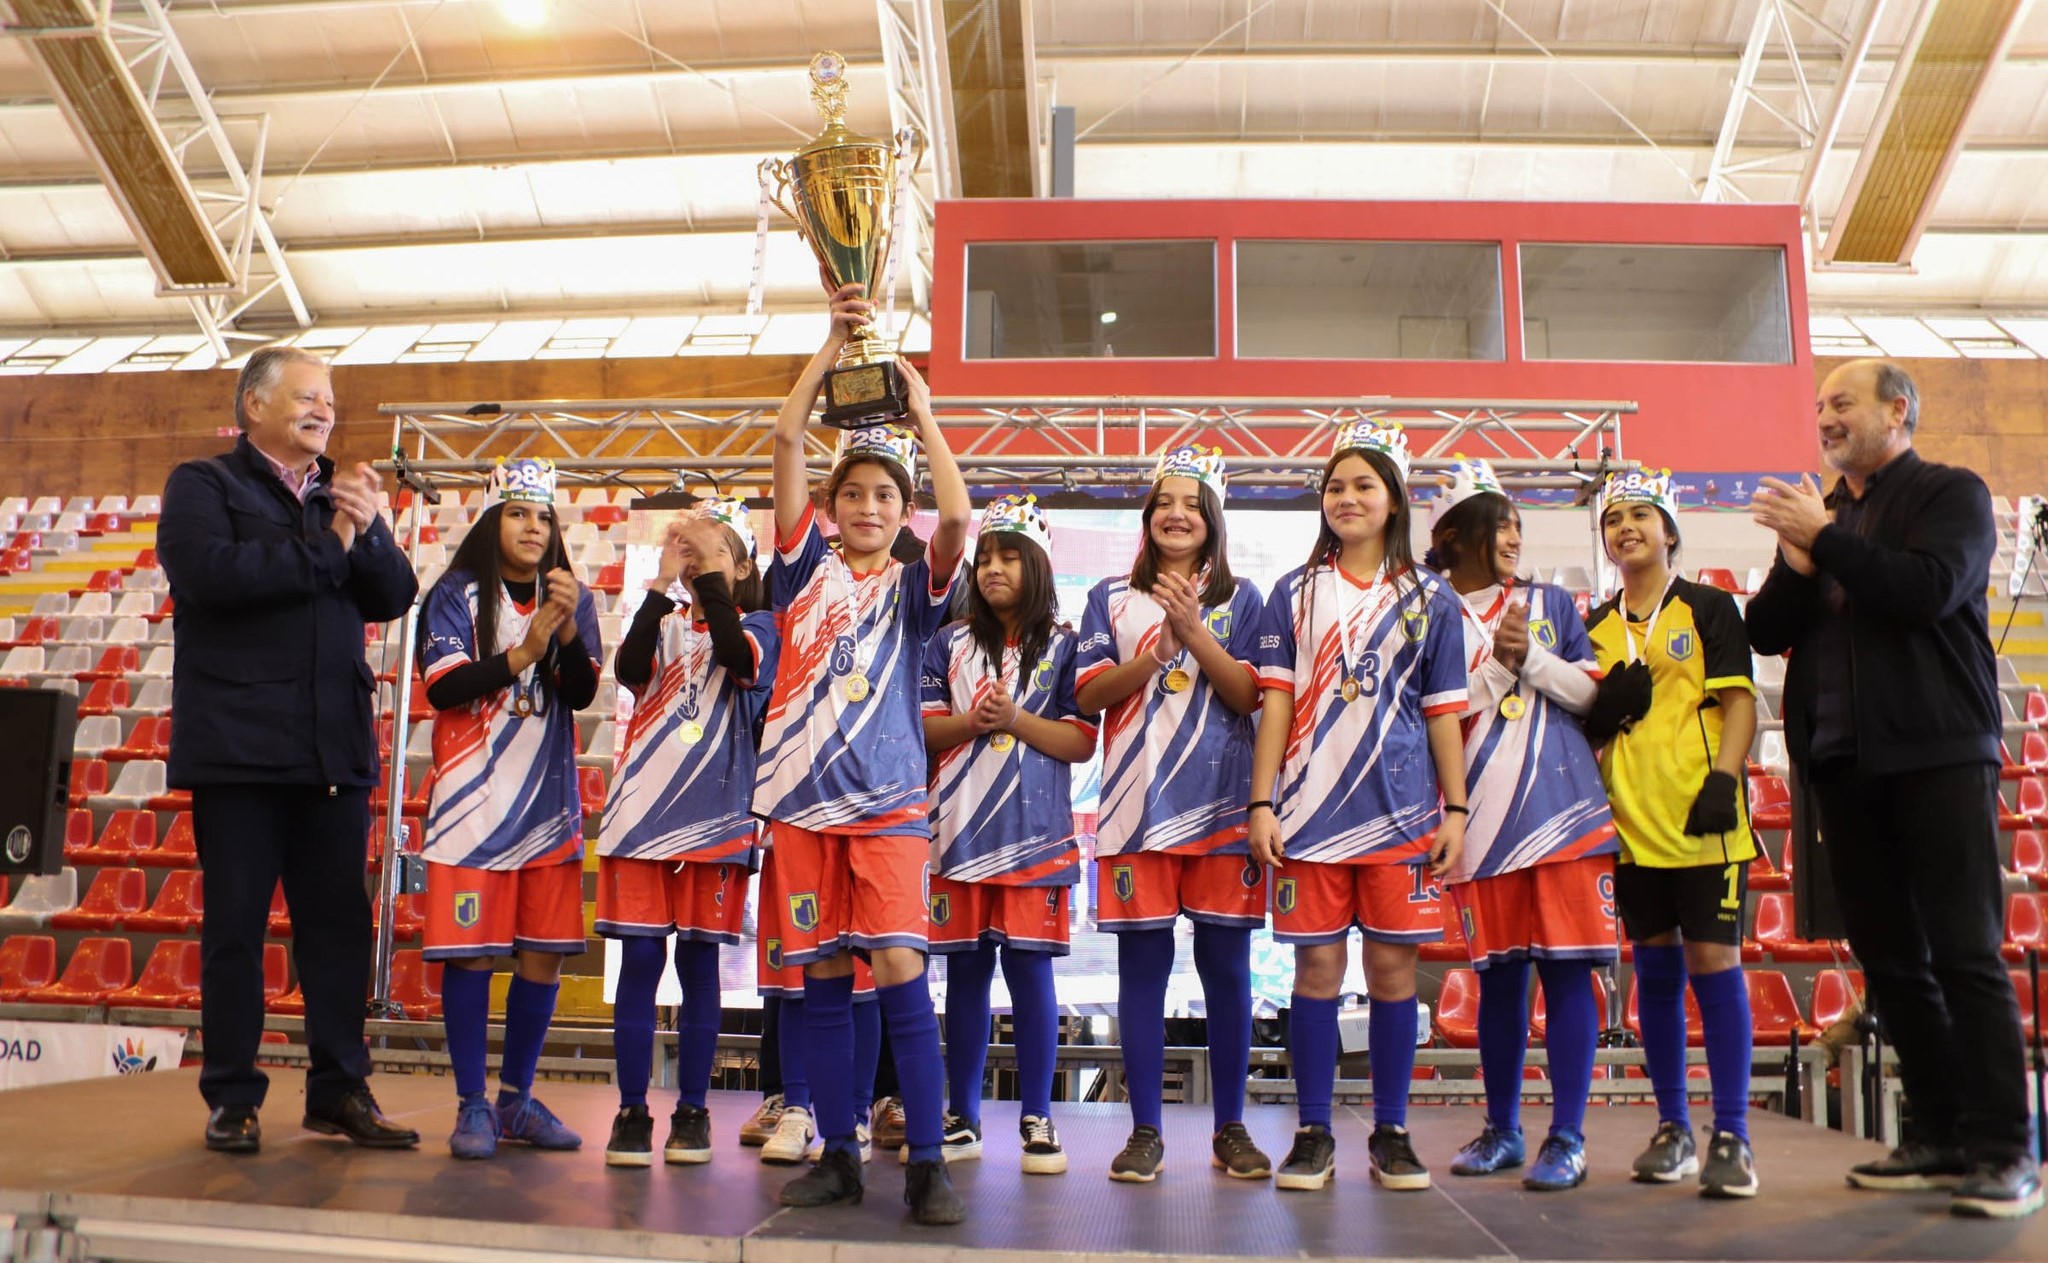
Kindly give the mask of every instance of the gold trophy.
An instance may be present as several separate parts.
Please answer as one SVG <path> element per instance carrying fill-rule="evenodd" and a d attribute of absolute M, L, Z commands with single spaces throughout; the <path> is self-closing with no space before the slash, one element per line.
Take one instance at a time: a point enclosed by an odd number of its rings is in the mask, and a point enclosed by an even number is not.
<path fill-rule="evenodd" d="M 840 53 L 825 51 L 810 61 L 811 96 L 826 126 L 822 133 L 787 160 L 765 159 L 758 170 L 765 194 L 792 220 L 817 258 L 830 289 L 859 283 L 870 301 L 879 302 L 892 245 L 899 162 L 914 171 L 926 146 L 923 134 L 913 126 L 902 127 L 889 142 L 855 134 L 844 128 L 847 65 Z M 869 324 L 854 330 L 824 380 L 824 423 L 842 428 L 859 428 L 906 416 L 908 408 L 905 383 L 895 361 L 895 346 Z"/>

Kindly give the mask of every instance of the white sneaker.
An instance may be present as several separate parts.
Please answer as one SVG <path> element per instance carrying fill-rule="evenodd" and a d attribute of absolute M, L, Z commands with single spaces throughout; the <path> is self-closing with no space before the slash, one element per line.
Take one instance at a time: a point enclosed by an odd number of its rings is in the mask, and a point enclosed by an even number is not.
<path fill-rule="evenodd" d="M 872 1162 L 875 1148 L 870 1127 L 866 1122 L 856 1123 L 855 1134 L 862 1162 L 867 1163 Z"/>
<path fill-rule="evenodd" d="M 809 1109 L 799 1106 L 786 1106 L 774 1132 L 762 1146 L 760 1159 L 766 1164 L 792 1166 L 798 1164 L 820 1147 L 817 1141 L 815 1126 Z"/>
<path fill-rule="evenodd" d="M 1027 1114 L 1020 1119 L 1020 1138 L 1022 1143 L 1021 1170 L 1028 1174 L 1059 1174 L 1067 1171 L 1067 1156 L 1059 1141 L 1057 1131 L 1049 1117 Z"/>

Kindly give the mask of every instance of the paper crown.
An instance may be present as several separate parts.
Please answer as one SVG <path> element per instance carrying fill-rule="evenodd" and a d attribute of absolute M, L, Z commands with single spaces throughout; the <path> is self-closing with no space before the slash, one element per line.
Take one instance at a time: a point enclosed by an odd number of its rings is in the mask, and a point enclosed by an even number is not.
<path fill-rule="evenodd" d="M 1648 504 L 1661 509 L 1675 525 L 1678 512 L 1677 494 L 1671 470 L 1653 471 L 1645 468 L 1609 475 L 1601 495 L 1601 511 L 1603 515 L 1608 507 L 1616 504 L 1637 503 Z"/>
<path fill-rule="evenodd" d="M 738 560 L 751 560 L 756 553 L 757 543 L 752 527 L 749 511 L 743 501 L 730 497 L 713 497 L 700 500 L 693 508 L 699 516 L 726 526 L 738 535 L 744 547 L 745 556 Z"/>
<path fill-rule="evenodd" d="M 554 504 L 557 481 L 555 465 L 550 459 L 528 457 L 509 460 L 501 458 L 492 472 L 489 489 L 492 504 L 516 501 L 550 505 Z"/>
<path fill-rule="evenodd" d="M 902 425 L 887 424 L 844 431 L 837 457 L 839 462 L 858 457 L 877 457 L 898 463 L 915 484 L 918 443 L 916 432 Z"/>
<path fill-rule="evenodd" d="M 1333 455 L 1352 450 L 1376 452 L 1391 460 L 1404 483 L 1409 476 L 1410 455 L 1404 430 L 1396 423 L 1381 424 L 1370 420 L 1357 420 L 1340 425 L 1332 450 Z"/>
<path fill-rule="evenodd" d="M 1194 445 L 1186 445 L 1161 453 L 1152 480 L 1154 485 L 1169 477 L 1189 477 L 1213 490 L 1221 500 L 1225 493 L 1225 468 L 1222 450 L 1218 447 L 1206 450 Z"/>
<path fill-rule="evenodd" d="M 1493 494 L 1506 497 L 1507 493 L 1489 464 L 1482 459 L 1467 458 L 1455 453 L 1449 481 L 1431 502 L 1427 526 L 1433 532 L 1441 519 L 1457 506 L 1478 495 Z"/>
<path fill-rule="evenodd" d="M 1006 495 L 988 504 L 983 510 L 979 525 L 979 535 L 985 537 L 998 532 L 1022 535 L 1038 546 L 1050 559 L 1051 541 L 1049 522 L 1033 496 Z"/>

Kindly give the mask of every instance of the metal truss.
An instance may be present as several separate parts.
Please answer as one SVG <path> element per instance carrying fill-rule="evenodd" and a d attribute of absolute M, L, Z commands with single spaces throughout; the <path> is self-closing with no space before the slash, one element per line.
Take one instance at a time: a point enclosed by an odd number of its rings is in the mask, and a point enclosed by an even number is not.
<path fill-rule="evenodd" d="M 226 284 L 175 282 L 136 216 L 122 206 L 159 277 L 159 295 L 183 299 L 217 357 L 226 362 L 243 350 L 274 340 L 276 333 L 252 334 L 237 331 L 242 317 L 273 295 L 282 300 L 301 329 L 311 327 L 312 319 L 259 202 L 268 126 L 268 114 L 224 115 L 217 111 L 172 26 L 163 0 L 101 0 L 92 7 L 90 24 L 16 33 L 32 38 L 106 39 L 138 96 L 144 112 L 132 118 L 133 126 L 151 130 L 171 155 L 184 189 L 177 191 L 196 205 L 229 264 Z M 123 200 L 107 170 L 110 189 L 118 205 Z M 75 114 L 60 93 L 58 102 L 77 123 Z"/>
<path fill-rule="evenodd" d="M 1850 98 L 1889 0 L 1859 0 L 1840 29 L 1796 0 L 1761 0 L 1740 61 L 1707 175 L 1698 188 L 1705 202 L 1794 202 L 1800 207 L 1809 242 L 1809 260 L 1820 259 L 1819 222 L 1811 201 L 1816 179 L 1836 140 Z M 1818 35 L 1835 55 L 1817 56 L 1799 43 L 1801 34 Z M 1737 160 L 1738 145 L 1755 153 Z M 1787 180 L 1794 182 L 1788 198 Z"/>
<path fill-rule="evenodd" d="M 950 398 L 933 404 L 969 484 L 1071 490 L 1145 485 L 1159 452 L 1188 442 L 1219 448 L 1227 455 L 1233 484 L 1309 490 L 1316 485 L 1337 427 L 1354 420 L 1397 422 L 1407 430 L 1417 472 L 1442 471 L 1459 455 L 1487 458 L 1510 487 L 1584 491 L 1622 461 L 1622 418 L 1636 412 L 1634 402 L 1363 399 L 1325 402 L 1297 399 L 1056 398 L 1025 404 L 998 399 Z M 411 466 L 447 484 L 481 487 L 499 457 L 531 456 L 553 459 L 562 480 L 572 484 L 619 484 L 660 491 L 691 477 L 766 485 L 778 399 L 386 404 L 378 412 L 393 419 L 392 446 L 412 456 Z M 807 433 L 807 457 L 821 471 L 834 459 L 834 432 L 813 426 Z"/>

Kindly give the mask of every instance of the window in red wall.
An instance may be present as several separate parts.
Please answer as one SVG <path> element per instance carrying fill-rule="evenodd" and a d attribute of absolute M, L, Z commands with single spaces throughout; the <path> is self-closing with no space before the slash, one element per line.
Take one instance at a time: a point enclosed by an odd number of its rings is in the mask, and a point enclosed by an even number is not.
<path fill-rule="evenodd" d="M 1525 244 L 1519 247 L 1526 359 L 1626 362 L 1792 363 L 1792 344 L 1783 248 L 1779 247 L 1715 247 L 1595 244 Z"/>
<path fill-rule="evenodd" d="M 1237 355 L 1243 358 L 1374 360 L 1501 361 L 1504 354 L 1499 244 L 1304 240 L 1238 241 L 1234 269 Z"/>
<path fill-rule="evenodd" d="M 1212 240 L 1114 242 L 975 242 L 966 251 L 965 359 L 1211 358 L 1217 356 L 1216 247 Z"/>

